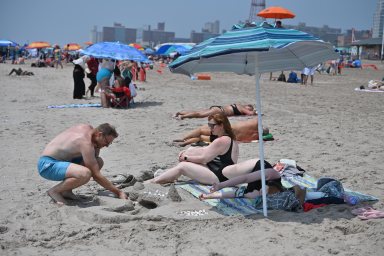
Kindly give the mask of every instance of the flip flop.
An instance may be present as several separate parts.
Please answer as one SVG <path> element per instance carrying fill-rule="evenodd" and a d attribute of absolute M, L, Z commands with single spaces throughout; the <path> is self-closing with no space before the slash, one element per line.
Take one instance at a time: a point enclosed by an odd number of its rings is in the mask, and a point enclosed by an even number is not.
<path fill-rule="evenodd" d="M 352 214 L 357 216 L 368 212 L 377 211 L 371 207 L 362 207 L 360 208 L 356 208 L 351 210 L 351 212 Z"/>
<path fill-rule="evenodd" d="M 119 184 L 126 183 L 132 180 L 133 176 L 134 175 L 126 174 L 119 174 L 115 176 L 114 175 L 112 180 L 111 180 L 113 184 Z"/>
<path fill-rule="evenodd" d="M 384 212 L 382 211 L 375 211 L 373 212 L 364 213 L 360 215 L 358 215 L 358 218 L 362 219 L 360 220 L 366 220 L 373 219 L 384 218 Z"/>

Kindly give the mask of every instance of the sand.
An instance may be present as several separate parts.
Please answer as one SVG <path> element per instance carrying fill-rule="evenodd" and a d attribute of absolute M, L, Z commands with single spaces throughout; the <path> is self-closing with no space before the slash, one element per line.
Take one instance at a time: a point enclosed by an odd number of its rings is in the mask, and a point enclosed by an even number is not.
<path fill-rule="evenodd" d="M 101 155 L 106 162 L 102 172 L 109 178 L 121 173 L 133 174 L 138 179 L 160 168 L 166 168 L 177 164 L 177 155 L 181 148 L 172 145 L 172 141 L 191 129 L 206 123 L 205 119 L 177 120 L 171 117 L 176 111 L 204 108 L 214 105 L 224 105 L 236 102 L 255 103 L 255 77 L 215 73 L 210 81 L 192 80 L 185 76 L 170 73 L 166 68 L 162 74 L 156 72 L 159 66 L 148 72 L 148 82 L 137 82 L 139 88 L 135 107 L 127 110 L 91 108 L 48 109 L 46 106 L 75 103 L 97 103 L 99 99 L 73 100 L 72 64 L 66 64 L 64 69 L 44 68 L 32 68 L 27 64 L 21 67 L 36 74 L 32 77 L 6 76 L 15 65 L 0 64 L 1 107 L 0 190 L 0 255 L 384 255 L 384 219 L 362 221 L 350 213 L 353 207 L 346 205 L 331 205 L 303 213 L 270 211 L 267 219 L 261 215 L 227 217 L 218 213 L 186 192 L 175 188 L 183 201 L 172 200 L 167 194 L 170 187 L 137 184 L 124 188 L 133 201 L 118 200 L 93 181 L 75 191 L 82 199 L 67 206 L 59 207 L 51 203 L 46 191 L 55 183 L 39 177 L 36 166 L 37 160 L 45 145 L 62 130 L 79 123 L 99 124 L 107 121 L 116 126 L 120 135 L 110 147 L 102 150 Z M 373 195 L 381 199 L 372 206 L 384 211 L 383 196 L 384 187 L 383 170 L 384 143 L 383 134 L 384 112 L 383 107 L 384 93 L 354 92 L 355 87 L 368 84 L 369 79 L 382 79 L 384 65 L 374 61 L 380 71 L 370 69 L 344 69 L 342 75 L 334 76 L 316 74 L 314 87 L 270 81 L 268 73 L 261 76 L 263 124 L 269 127 L 276 140 L 265 143 L 266 159 L 273 162 L 283 158 L 294 159 L 313 176 L 339 178 L 347 188 Z M 258 143 L 242 143 L 240 147 L 240 161 L 258 157 Z M 248 117 L 231 117 L 231 121 L 243 120 Z"/>

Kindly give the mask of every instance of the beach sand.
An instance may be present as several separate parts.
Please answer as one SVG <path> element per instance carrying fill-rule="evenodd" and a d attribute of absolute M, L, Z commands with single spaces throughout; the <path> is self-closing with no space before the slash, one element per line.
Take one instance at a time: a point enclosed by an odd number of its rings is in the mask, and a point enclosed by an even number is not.
<path fill-rule="evenodd" d="M 93 108 L 48 109 L 47 106 L 75 103 L 98 103 L 99 98 L 84 100 L 73 100 L 72 64 L 66 64 L 64 69 L 44 68 L 32 68 L 27 64 L 20 67 L 35 73 L 33 77 L 6 76 L 15 65 L 0 64 L 1 107 L 0 134 L 2 144 L 0 150 L 0 255 L 298 255 L 384 255 L 384 219 L 362 221 L 350 213 L 354 207 L 346 205 L 331 205 L 302 213 L 270 211 L 267 219 L 261 215 L 226 217 L 184 191 L 176 189 L 183 201 L 175 203 L 167 197 L 169 186 L 135 184 L 124 189 L 135 201 L 125 201 L 114 198 L 93 181 L 75 191 L 82 199 L 67 206 L 59 207 L 51 203 L 46 191 L 56 183 L 39 177 L 36 166 L 38 158 L 46 144 L 62 130 L 79 123 L 97 124 L 108 122 L 116 126 L 119 136 L 111 146 L 100 151 L 105 163 L 102 173 L 110 178 L 121 173 L 131 174 L 138 178 L 159 168 L 171 167 L 177 163 L 177 155 L 181 149 L 170 142 L 190 130 L 206 123 L 206 119 L 177 120 L 171 117 L 178 111 L 206 108 L 212 105 L 225 105 L 233 103 L 255 103 L 255 77 L 214 72 L 210 81 L 192 80 L 186 76 L 173 74 L 165 68 L 162 74 L 156 72 L 158 66 L 148 72 L 148 82 L 137 82 L 139 90 L 134 108 L 125 110 Z M 341 180 L 346 188 L 373 195 L 381 199 L 372 206 L 383 211 L 384 184 L 383 171 L 384 142 L 383 135 L 384 113 L 383 105 L 384 93 L 355 92 L 354 88 L 368 84 L 369 79 L 382 79 L 384 65 L 373 61 L 380 69 L 344 69 L 342 75 L 334 76 L 316 74 L 314 87 L 270 81 L 268 73 L 261 76 L 261 90 L 263 125 L 268 126 L 275 139 L 265 143 L 265 157 L 271 163 L 283 158 L 295 159 L 313 177 L 331 177 Z M 241 143 L 239 161 L 258 157 L 258 143 Z M 230 121 L 244 120 L 248 117 L 231 117 Z"/>

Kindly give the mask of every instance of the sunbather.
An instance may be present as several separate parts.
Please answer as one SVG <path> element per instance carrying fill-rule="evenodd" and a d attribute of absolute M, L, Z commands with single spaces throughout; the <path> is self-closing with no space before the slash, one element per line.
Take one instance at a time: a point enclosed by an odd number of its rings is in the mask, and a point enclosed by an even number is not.
<path fill-rule="evenodd" d="M 206 109 L 195 111 L 181 111 L 176 113 L 175 116 L 176 117 L 180 119 L 189 118 L 201 118 L 218 113 L 223 113 L 228 116 L 250 115 L 255 115 L 257 114 L 252 104 L 245 105 L 239 104 L 230 104 L 232 105 L 220 106 L 212 106 L 208 109 Z"/>
<path fill-rule="evenodd" d="M 200 199 L 225 198 L 243 197 L 250 198 L 254 198 L 260 195 L 261 183 L 261 174 L 260 170 L 261 168 L 259 159 L 252 159 L 236 164 L 227 167 L 223 169 L 223 175 L 230 180 L 218 183 L 214 183 L 210 191 L 210 194 L 202 194 Z M 269 163 L 265 160 L 265 175 L 266 181 L 273 181 L 273 183 L 278 184 L 282 187 L 280 182 L 281 178 L 278 170 L 282 168 L 283 164 L 277 163 L 274 167 Z M 244 183 L 248 183 L 247 187 L 243 187 L 235 192 L 218 192 L 223 188 L 228 187 L 232 187 Z"/>
<path fill-rule="evenodd" d="M 258 129 L 258 123 L 257 118 L 253 118 L 248 120 L 236 122 L 231 124 L 233 132 L 236 136 L 236 140 L 240 142 L 250 142 L 254 140 L 259 140 Z M 205 142 L 212 142 L 215 138 L 215 136 L 212 136 L 210 128 L 206 125 L 200 127 L 195 129 L 187 134 L 181 139 L 174 140 L 174 142 L 183 147 L 190 144 L 200 142 L 200 141 Z M 263 131 L 263 135 L 269 134 L 269 129 L 264 127 Z"/>
<path fill-rule="evenodd" d="M 160 183 L 158 184 L 173 182 L 182 175 L 186 176 L 203 184 L 212 184 L 224 181 L 228 178 L 222 175 L 222 171 L 226 166 L 231 165 L 237 162 L 239 150 L 237 142 L 235 140 L 235 136 L 232 131 L 231 126 L 226 116 L 222 113 L 218 113 L 208 117 L 208 126 L 210 127 L 212 134 L 219 137 L 207 147 L 192 147 L 179 153 L 179 164 L 165 171 L 158 176 L 156 172 L 153 179 L 146 181 L 146 183 Z"/>
<path fill-rule="evenodd" d="M 244 162 L 225 167 L 222 174 L 229 179 L 219 183 L 214 183 L 209 194 L 201 194 L 199 198 L 203 200 L 208 199 L 233 198 L 237 197 L 254 198 L 261 195 L 261 168 L 259 159 L 251 159 Z M 284 191 L 284 189 L 281 183 L 281 176 L 280 172 L 285 168 L 285 164 L 278 162 L 273 166 L 265 160 L 265 176 L 267 188 L 266 189 L 268 194 L 272 194 Z M 302 205 L 304 201 L 305 197 L 305 190 L 300 189 L 298 186 L 294 186 L 295 195 Z M 226 187 L 233 187 L 240 184 L 243 184 L 247 182 L 247 186 L 240 186 L 237 190 L 233 191 L 220 192 L 220 190 Z"/>
<path fill-rule="evenodd" d="M 33 76 L 34 74 L 33 72 L 25 71 L 24 72 L 21 68 L 17 69 L 13 68 L 9 74 L 10 75 L 12 75 L 14 73 L 18 76 Z"/>

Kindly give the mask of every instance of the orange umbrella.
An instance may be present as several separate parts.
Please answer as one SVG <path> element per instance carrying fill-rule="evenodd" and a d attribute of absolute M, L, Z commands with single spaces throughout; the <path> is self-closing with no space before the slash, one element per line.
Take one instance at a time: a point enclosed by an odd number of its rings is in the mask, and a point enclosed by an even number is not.
<path fill-rule="evenodd" d="M 52 46 L 47 42 L 41 41 L 35 41 L 37 42 L 33 42 L 29 44 L 26 48 L 30 49 L 34 48 L 38 49 L 50 47 Z"/>
<path fill-rule="evenodd" d="M 257 15 L 258 16 L 265 18 L 283 19 L 294 18 L 295 16 L 295 14 L 290 11 L 289 10 L 282 7 L 276 6 L 271 6 L 273 7 L 269 7 L 259 12 Z"/>
<path fill-rule="evenodd" d="M 88 45 L 93 45 L 93 42 L 89 41 L 88 41 L 83 44 L 90 46 Z"/>
<path fill-rule="evenodd" d="M 75 43 L 70 43 L 64 46 L 64 50 L 73 51 L 75 51 L 81 49 L 81 46 L 79 44 Z"/>

